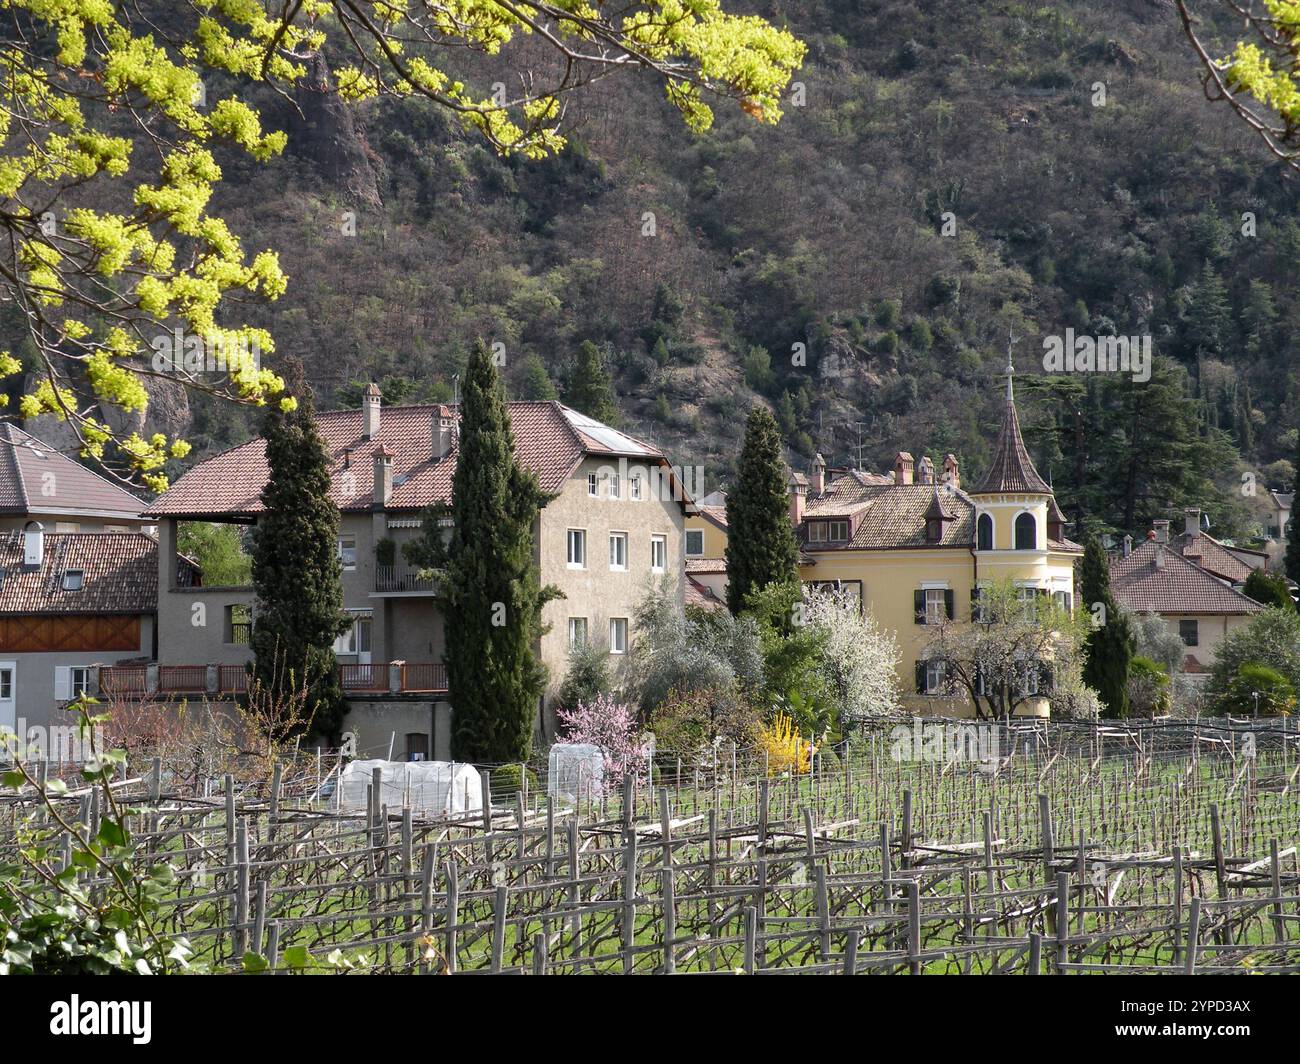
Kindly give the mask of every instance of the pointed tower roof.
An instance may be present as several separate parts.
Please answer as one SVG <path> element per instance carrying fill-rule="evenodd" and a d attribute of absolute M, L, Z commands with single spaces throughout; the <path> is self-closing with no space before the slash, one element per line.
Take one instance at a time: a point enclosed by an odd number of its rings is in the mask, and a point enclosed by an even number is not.
<path fill-rule="evenodd" d="M 1007 389 L 1002 424 L 989 469 L 973 494 L 989 494 L 1030 492 L 1053 495 L 1052 489 L 1037 472 L 1021 434 L 1014 398 L 1013 383 L 1014 367 L 1008 350 Z"/>

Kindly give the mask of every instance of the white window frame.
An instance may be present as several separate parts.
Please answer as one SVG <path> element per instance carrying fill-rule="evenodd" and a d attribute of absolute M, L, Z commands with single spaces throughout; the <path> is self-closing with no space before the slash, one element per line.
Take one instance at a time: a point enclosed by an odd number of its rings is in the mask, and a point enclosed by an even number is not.
<path fill-rule="evenodd" d="M 599 475 L 593 472 L 587 474 L 587 492 L 588 496 L 594 498 L 599 497 Z"/>
<path fill-rule="evenodd" d="M 652 535 L 650 543 L 650 567 L 652 572 L 661 573 L 666 571 L 667 549 L 667 537 L 662 535 Z"/>
<path fill-rule="evenodd" d="M 942 625 L 947 619 L 947 611 L 946 602 L 947 588 L 923 588 L 925 611 L 925 625 Z"/>
<path fill-rule="evenodd" d="M 572 616 L 568 618 L 568 647 L 573 648 L 581 644 L 586 644 L 589 639 L 589 621 L 587 617 Z"/>
<path fill-rule="evenodd" d="M 819 520 L 817 521 L 810 521 L 808 525 L 808 541 L 814 543 L 823 543 L 828 541 L 827 538 L 829 534 L 828 522 Z"/>
<path fill-rule="evenodd" d="M 62 590 L 75 592 L 84 590 L 85 586 L 85 573 L 83 569 L 68 569 L 63 572 L 60 585 Z M 75 581 L 73 578 L 75 573 Z"/>
<path fill-rule="evenodd" d="M 585 570 L 587 566 L 587 529 L 568 528 L 566 538 L 566 565 L 569 570 Z"/>
<path fill-rule="evenodd" d="M 623 531 L 611 531 L 609 535 L 609 570 L 622 572 L 628 570 L 629 534 Z"/>
<path fill-rule="evenodd" d="M 355 534 L 339 534 L 338 539 L 338 556 L 341 564 L 342 570 L 346 572 L 355 571 L 357 567 L 357 538 Z"/>
<path fill-rule="evenodd" d="M 609 618 L 610 655 L 623 655 L 627 653 L 628 647 L 628 639 L 629 623 L 626 617 Z"/>
<path fill-rule="evenodd" d="M 70 702 L 82 695 L 91 694 L 91 668 L 87 665 L 59 665 L 55 667 L 54 682 L 54 697 L 56 702 L 65 703 Z"/>
<path fill-rule="evenodd" d="M 639 474 L 634 474 L 629 476 L 629 498 L 633 501 L 641 501 L 642 497 L 642 479 Z"/>
<path fill-rule="evenodd" d="M 828 522 L 827 532 L 828 542 L 847 542 L 849 538 L 850 521 L 843 519 L 837 519 Z M 841 530 L 842 534 L 837 535 L 837 530 Z"/>
<path fill-rule="evenodd" d="M 705 548 L 704 529 L 685 529 L 685 552 L 687 557 L 695 558 L 704 556 Z M 692 536 L 698 536 L 699 549 L 692 551 L 691 546 Z"/>
<path fill-rule="evenodd" d="M 941 693 L 944 685 L 944 669 L 942 660 L 927 660 L 925 664 L 925 677 L 926 695 L 936 695 Z"/>
<path fill-rule="evenodd" d="M 13 714 L 12 718 L 7 718 L 6 714 L 0 712 L 0 725 L 14 730 L 17 725 L 17 660 L 0 660 L 0 675 L 7 673 L 9 680 L 9 688 L 7 696 L 0 688 L 0 701 L 7 703 Z"/>
<path fill-rule="evenodd" d="M 607 475 L 608 493 L 608 497 L 613 500 L 620 499 L 620 479 L 618 473 L 610 473 Z"/>

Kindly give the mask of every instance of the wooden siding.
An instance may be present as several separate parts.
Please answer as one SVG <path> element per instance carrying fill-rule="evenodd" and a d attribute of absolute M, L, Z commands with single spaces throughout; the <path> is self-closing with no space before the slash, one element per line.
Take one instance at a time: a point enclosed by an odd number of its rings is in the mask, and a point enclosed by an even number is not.
<path fill-rule="evenodd" d="M 0 652 L 28 653 L 36 652 L 141 651 L 140 615 L 74 615 L 48 616 L 30 615 L 22 617 L 0 617 Z"/>

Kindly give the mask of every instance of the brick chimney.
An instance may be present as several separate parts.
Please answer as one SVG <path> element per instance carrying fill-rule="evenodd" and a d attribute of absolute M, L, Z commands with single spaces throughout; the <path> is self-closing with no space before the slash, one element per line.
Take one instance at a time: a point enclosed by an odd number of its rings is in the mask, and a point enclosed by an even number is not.
<path fill-rule="evenodd" d="M 386 508 L 392 495 L 393 484 L 392 461 L 394 453 L 382 444 L 373 454 L 373 478 L 372 501 L 374 510 Z"/>
<path fill-rule="evenodd" d="M 362 431 L 363 439 L 369 440 L 375 438 L 379 432 L 381 416 L 381 393 L 377 384 L 371 382 L 364 391 L 362 407 L 363 412 Z"/>
<path fill-rule="evenodd" d="M 789 494 L 789 516 L 792 524 L 797 531 L 803 519 L 808 489 L 807 480 L 800 474 L 791 472 L 787 482 L 787 486 Z"/>
<path fill-rule="evenodd" d="M 909 452 L 899 452 L 896 457 L 894 468 L 894 484 L 900 486 L 911 485 L 913 481 L 914 458 Z"/>
<path fill-rule="evenodd" d="M 960 480 L 958 460 L 954 454 L 949 453 L 945 457 L 943 463 L 943 483 L 955 490 L 960 488 Z"/>
<path fill-rule="evenodd" d="M 923 456 L 920 460 L 917 467 L 917 483 L 924 485 L 932 485 L 934 482 L 934 468 L 932 460 L 927 456 Z"/>
<path fill-rule="evenodd" d="M 446 407 L 442 407 L 433 417 L 431 423 L 431 451 L 433 460 L 440 460 L 446 457 L 453 445 L 455 432 L 455 420 L 450 414 Z"/>
<path fill-rule="evenodd" d="M 826 464 L 822 455 L 818 452 L 810 464 L 809 481 L 809 491 L 812 496 L 817 497 L 823 494 L 825 490 L 825 478 Z"/>
<path fill-rule="evenodd" d="M 1201 533 L 1201 510 L 1196 508 L 1189 508 L 1185 510 L 1185 533 L 1189 538 L 1194 539 L 1198 538 Z"/>
<path fill-rule="evenodd" d="M 1159 544 L 1168 543 L 1170 522 L 1166 519 L 1155 519 L 1152 523 L 1154 535 L 1153 538 Z"/>

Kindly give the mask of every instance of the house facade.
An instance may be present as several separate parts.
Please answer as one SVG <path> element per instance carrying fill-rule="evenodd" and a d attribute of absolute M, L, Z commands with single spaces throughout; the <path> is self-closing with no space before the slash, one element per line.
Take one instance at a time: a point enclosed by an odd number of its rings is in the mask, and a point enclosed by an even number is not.
<path fill-rule="evenodd" d="M 26 734 L 26 728 L 73 724 L 61 708 L 81 693 L 96 694 L 99 667 L 152 660 L 157 644 L 156 608 L 157 596 L 158 544 L 151 536 L 138 532 L 112 533 L 48 533 L 36 529 L 0 531 L 0 726 Z"/>
<path fill-rule="evenodd" d="M 963 487 L 958 460 L 949 453 L 937 471 L 931 459 L 898 453 L 892 476 L 851 471 L 829 478 L 820 455 L 814 459 L 807 477 L 790 477 L 791 516 L 801 550 L 800 577 L 807 584 L 835 587 L 852 595 L 885 629 L 895 633 L 900 650 L 899 679 L 905 708 L 919 715 L 967 715 L 973 711 L 965 694 L 944 694 L 945 681 L 937 665 L 926 658 L 934 627 L 948 621 L 969 620 L 982 585 L 1011 581 L 1025 597 L 1049 596 L 1068 609 L 1074 605 L 1074 566 L 1083 549 L 1064 536 L 1064 520 L 1050 487 L 1037 472 L 1022 437 L 1009 375 L 1002 422 L 989 470 L 974 488 Z M 1018 706 L 1019 714 L 1045 714 L 1051 702 L 1045 691 Z"/>
<path fill-rule="evenodd" d="M 353 624 L 334 646 L 352 712 L 345 726 L 356 735 L 359 753 L 446 757 L 455 696 L 446 679 L 444 619 L 434 603 L 436 584 L 403 561 L 402 545 L 419 536 L 423 508 L 450 499 L 457 458 L 457 413 L 445 404 L 383 408 L 379 390 L 371 384 L 360 409 L 318 413 L 317 422 L 331 461 L 331 497 L 340 510 L 339 546 L 344 602 Z M 636 608 L 653 585 L 666 583 L 680 607 L 684 597 L 683 539 L 685 500 L 679 479 L 660 450 L 552 401 L 509 403 L 518 460 L 537 475 L 548 501 L 540 511 L 533 536 L 541 582 L 558 586 L 564 597 L 546 604 L 538 650 L 551 676 L 537 723 L 545 736 L 554 733 L 551 712 L 565 674 L 570 644 L 587 640 L 609 652 L 614 677 L 628 679 Z M 149 510 L 159 529 L 159 663 L 242 666 L 251 660 L 248 637 L 255 602 L 252 588 L 191 586 L 176 563 L 177 530 L 184 520 L 255 524 L 262 509 L 260 494 L 268 476 L 264 440 L 258 439 L 208 459 L 184 474 Z"/>

